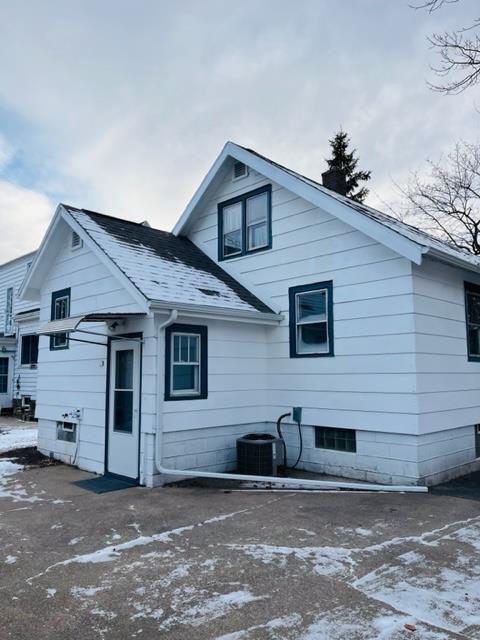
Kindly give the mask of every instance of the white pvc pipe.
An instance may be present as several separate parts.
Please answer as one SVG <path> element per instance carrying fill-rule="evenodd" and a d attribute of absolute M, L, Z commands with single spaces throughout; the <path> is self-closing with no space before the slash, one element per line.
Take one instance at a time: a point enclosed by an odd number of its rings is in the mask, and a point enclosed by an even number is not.
<path fill-rule="evenodd" d="M 155 447 L 155 465 L 160 474 L 183 477 L 230 480 L 261 482 L 295 488 L 326 489 L 341 489 L 392 492 L 427 492 L 429 488 L 422 486 L 408 485 L 404 486 L 398 485 L 384 485 L 355 482 L 312 480 L 297 478 L 284 478 L 269 476 L 263 476 L 247 475 L 231 473 L 209 472 L 197 470 L 182 470 L 167 468 L 162 465 L 163 431 L 163 406 L 164 355 L 165 346 L 164 333 L 166 327 L 175 322 L 178 316 L 178 310 L 172 309 L 166 321 L 158 325 L 157 335 L 157 429 Z"/>

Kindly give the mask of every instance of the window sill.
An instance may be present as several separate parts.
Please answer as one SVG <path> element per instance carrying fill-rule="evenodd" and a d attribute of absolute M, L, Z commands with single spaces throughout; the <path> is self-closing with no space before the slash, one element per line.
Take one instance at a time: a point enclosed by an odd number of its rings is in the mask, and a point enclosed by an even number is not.
<path fill-rule="evenodd" d="M 169 401 L 187 401 L 196 400 L 207 399 L 207 395 L 205 394 L 187 395 L 171 395 L 169 394 L 164 396 L 164 401 L 168 402 Z"/>

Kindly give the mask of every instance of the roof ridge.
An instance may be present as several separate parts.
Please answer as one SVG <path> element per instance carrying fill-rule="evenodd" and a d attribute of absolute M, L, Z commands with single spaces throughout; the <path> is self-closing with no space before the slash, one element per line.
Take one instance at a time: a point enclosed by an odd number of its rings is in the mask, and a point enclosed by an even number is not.
<path fill-rule="evenodd" d="M 83 208 L 74 207 L 74 206 L 63 203 L 60 205 L 69 210 L 73 209 L 75 211 L 83 212 L 88 215 L 94 214 L 93 215 L 118 221 L 124 223 L 128 223 L 147 230 L 161 233 L 165 234 L 172 235 L 171 232 L 155 227 L 150 226 L 148 227 L 142 223 L 145 221 L 138 222 L 110 214 L 108 214 Z"/>
<path fill-rule="evenodd" d="M 385 212 L 333 191 L 329 189 L 319 182 L 264 155 L 251 148 L 233 143 L 244 150 L 257 156 L 304 181 L 313 185 L 326 195 L 331 197 L 336 200 L 354 208 L 367 215 L 373 215 L 379 224 L 387 223 L 390 221 L 403 227 L 408 231 L 419 234 L 430 240 L 440 243 L 446 247 L 469 257 L 475 257 L 475 255 L 467 250 L 458 247 L 454 244 L 436 236 L 428 232 L 423 229 Z M 381 217 L 387 218 L 382 222 Z M 402 233 L 399 229 L 398 233 Z"/>

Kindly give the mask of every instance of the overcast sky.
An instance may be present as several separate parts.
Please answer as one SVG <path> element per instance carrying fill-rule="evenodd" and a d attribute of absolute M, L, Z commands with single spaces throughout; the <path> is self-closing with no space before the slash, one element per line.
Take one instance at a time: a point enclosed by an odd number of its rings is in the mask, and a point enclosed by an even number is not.
<path fill-rule="evenodd" d="M 452 98 L 431 92 L 425 84 L 434 55 L 424 40 L 429 33 L 467 24 L 476 16 L 476 0 L 463 0 L 431 15 L 409 8 L 409 0 L 245 0 L 241 2 L 141 0 L 0 0 L 0 263 L 36 248 L 59 201 L 136 220 L 148 219 L 153 226 L 170 230 L 227 139 L 246 145 L 313 178 L 320 178 L 329 151 L 328 140 L 341 125 L 350 135 L 365 169 L 372 169 L 370 204 L 381 208 L 382 201 L 392 204 L 397 199 L 392 181 L 403 183 L 411 170 L 423 167 L 426 157 L 437 158 L 459 139 L 478 141 L 480 95 L 474 90 Z"/>

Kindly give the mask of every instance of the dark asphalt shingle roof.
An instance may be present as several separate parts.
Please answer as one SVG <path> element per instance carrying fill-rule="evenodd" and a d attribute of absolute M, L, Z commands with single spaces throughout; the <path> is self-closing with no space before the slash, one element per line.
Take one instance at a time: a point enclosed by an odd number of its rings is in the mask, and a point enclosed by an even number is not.
<path fill-rule="evenodd" d="M 145 225 L 82 209 L 78 209 L 68 205 L 63 206 L 100 248 L 123 272 L 148 300 L 165 302 L 203 305 L 211 307 L 245 311 L 257 311 L 270 314 L 275 312 L 226 272 L 214 261 L 189 240 Z"/>

